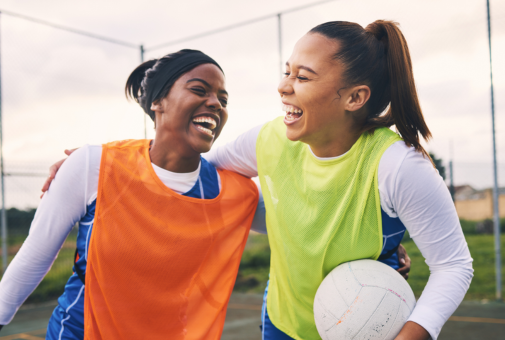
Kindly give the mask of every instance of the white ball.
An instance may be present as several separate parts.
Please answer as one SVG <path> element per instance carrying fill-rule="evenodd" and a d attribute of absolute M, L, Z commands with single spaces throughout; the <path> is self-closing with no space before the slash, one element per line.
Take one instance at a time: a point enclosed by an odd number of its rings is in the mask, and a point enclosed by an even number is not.
<path fill-rule="evenodd" d="M 329 273 L 318 288 L 314 302 L 314 314 L 316 327 L 323 340 L 366 339 L 393 339 L 397 336 L 415 307 L 416 301 L 412 290 L 406 280 L 394 269 L 380 262 L 372 260 L 359 260 L 341 264 Z"/>

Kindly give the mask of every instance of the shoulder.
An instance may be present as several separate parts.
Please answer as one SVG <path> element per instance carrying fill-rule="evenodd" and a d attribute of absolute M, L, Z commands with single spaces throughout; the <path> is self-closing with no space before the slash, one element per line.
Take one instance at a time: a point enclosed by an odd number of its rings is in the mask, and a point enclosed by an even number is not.
<path fill-rule="evenodd" d="M 76 171 L 80 170 L 89 169 L 90 164 L 98 164 L 98 167 L 100 162 L 102 151 L 102 145 L 84 145 L 73 152 L 65 161 L 58 172 L 58 174 L 62 171 Z"/>
<path fill-rule="evenodd" d="M 412 171 L 417 172 L 428 172 L 432 174 L 439 174 L 429 158 L 420 152 L 417 151 L 412 147 L 407 146 L 404 141 L 398 141 L 391 145 L 384 153 L 381 158 L 379 165 L 379 177 L 383 177 L 384 180 L 388 178 L 395 178 L 398 174 Z"/>
<path fill-rule="evenodd" d="M 275 135 L 285 136 L 286 127 L 284 123 L 283 116 L 280 116 L 258 127 L 257 132 L 257 133 L 258 138 L 265 137 L 263 136 L 271 137 Z"/>
<path fill-rule="evenodd" d="M 63 167 L 69 167 L 80 178 L 82 178 L 82 184 L 85 190 L 85 194 L 87 205 L 89 205 L 96 197 L 102 152 L 102 145 L 84 145 L 72 153 L 64 163 L 61 170 L 64 170 Z"/>
<path fill-rule="evenodd" d="M 242 187 L 244 191 L 250 191 L 257 192 L 257 186 L 251 178 L 242 175 L 233 171 L 226 170 L 222 170 L 218 169 L 219 176 L 226 179 L 227 186 L 232 186 L 238 188 Z"/>
<path fill-rule="evenodd" d="M 111 149 L 122 149 L 135 148 L 144 147 L 150 143 L 150 140 L 142 139 L 129 139 L 125 140 L 120 140 L 111 142 L 104 144 L 104 147 Z"/>
<path fill-rule="evenodd" d="M 380 160 L 378 172 L 378 177 L 381 206 L 386 213 L 391 217 L 396 217 L 395 201 L 398 199 L 398 190 L 416 190 L 413 186 L 422 185 L 422 180 L 431 177 L 440 177 L 429 159 L 421 153 L 416 151 L 413 147 L 409 147 L 402 141 L 398 141 L 393 144 L 385 151 Z"/>
<path fill-rule="evenodd" d="M 102 145 L 84 145 L 72 153 L 64 163 L 64 165 L 70 165 L 74 168 L 78 167 L 87 172 L 92 171 L 98 171 L 100 166 L 101 159 L 102 153 Z"/>
<path fill-rule="evenodd" d="M 407 154 L 414 152 L 415 154 L 415 149 L 406 145 L 404 141 L 399 141 L 394 143 L 386 149 L 381 158 L 379 164 L 379 181 L 390 180 L 395 178 L 402 164 L 406 158 Z"/>

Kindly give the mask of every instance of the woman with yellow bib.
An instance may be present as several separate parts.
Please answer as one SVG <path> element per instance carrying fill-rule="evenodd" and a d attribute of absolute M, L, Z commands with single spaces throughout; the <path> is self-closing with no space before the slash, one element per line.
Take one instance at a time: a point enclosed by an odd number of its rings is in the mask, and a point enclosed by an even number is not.
<path fill-rule="evenodd" d="M 295 339 L 299 340 L 320 339 L 314 323 L 313 304 L 317 288 L 328 273 L 341 263 L 359 259 L 379 259 L 395 268 L 398 264 L 395 251 L 406 229 L 421 251 L 431 271 L 429 281 L 409 320 L 396 339 L 436 339 L 442 327 L 463 299 L 473 275 L 472 260 L 449 192 L 419 141 L 419 135 L 428 140 L 431 134 L 424 120 L 417 95 L 409 52 L 405 38 L 394 22 L 378 20 L 364 28 L 355 23 L 341 21 L 324 23 L 314 28 L 298 41 L 286 65 L 286 73 L 278 88 L 286 115 L 247 132 L 231 143 L 213 150 L 205 156 L 214 166 L 237 172 L 250 177 L 259 176 L 266 207 L 267 230 L 271 249 L 270 279 L 263 310 L 263 340 Z M 401 137 L 389 129 L 394 124 Z"/>
<path fill-rule="evenodd" d="M 61 168 L 38 208 L 27 239 L 5 273 L 0 284 L 0 325 L 10 322 L 19 307 L 40 282 L 49 269 L 73 226 L 79 224 L 74 274 L 69 279 L 49 322 L 45 339 L 115 339 L 220 339 L 229 298 L 234 285 L 241 257 L 258 202 L 258 189 L 251 180 L 232 172 L 216 169 L 199 155 L 208 151 L 227 121 L 227 95 L 223 71 L 215 61 L 200 51 L 182 50 L 159 59 L 146 62 L 134 70 L 127 81 L 126 90 L 155 122 L 156 136 L 154 140 L 131 140 L 114 142 L 98 146 L 86 146 L 73 153 Z M 265 218 L 258 218 L 255 226 L 260 229 Z"/>

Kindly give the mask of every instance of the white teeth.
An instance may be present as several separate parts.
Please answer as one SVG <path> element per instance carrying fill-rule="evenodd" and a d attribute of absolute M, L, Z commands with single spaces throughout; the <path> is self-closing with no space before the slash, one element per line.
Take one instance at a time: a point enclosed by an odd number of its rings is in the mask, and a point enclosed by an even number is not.
<path fill-rule="evenodd" d="M 288 113 L 296 113 L 298 114 L 304 112 L 300 109 L 296 109 L 292 106 L 283 105 L 282 110 Z"/>
<path fill-rule="evenodd" d="M 213 136 L 213 134 L 211 130 L 204 127 L 200 125 L 196 125 L 196 128 L 205 133 L 211 136 Z"/>
<path fill-rule="evenodd" d="M 196 123 L 207 123 L 211 125 L 210 128 L 212 130 L 216 128 L 217 124 L 215 120 L 213 118 L 209 117 L 196 117 L 198 118 L 194 118 L 192 121 Z"/>

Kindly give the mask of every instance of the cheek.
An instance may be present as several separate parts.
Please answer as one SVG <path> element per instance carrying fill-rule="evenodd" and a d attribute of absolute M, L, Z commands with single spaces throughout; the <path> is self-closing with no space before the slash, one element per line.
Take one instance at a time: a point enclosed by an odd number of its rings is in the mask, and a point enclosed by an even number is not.
<path fill-rule="evenodd" d="M 224 126 L 226 123 L 228 119 L 228 114 L 227 110 L 224 110 L 221 114 L 221 127 L 225 127 Z"/>
<path fill-rule="evenodd" d="M 304 98 L 304 102 L 300 102 L 303 106 L 306 115 L 307 121 L 311 125 L 319 125 L 324 124 L 327 120 L 331 113 L 335 111 L 335 104 L 329 98 L 328 94 L 319 92 L 319 93 L 314 92 Z"/>

